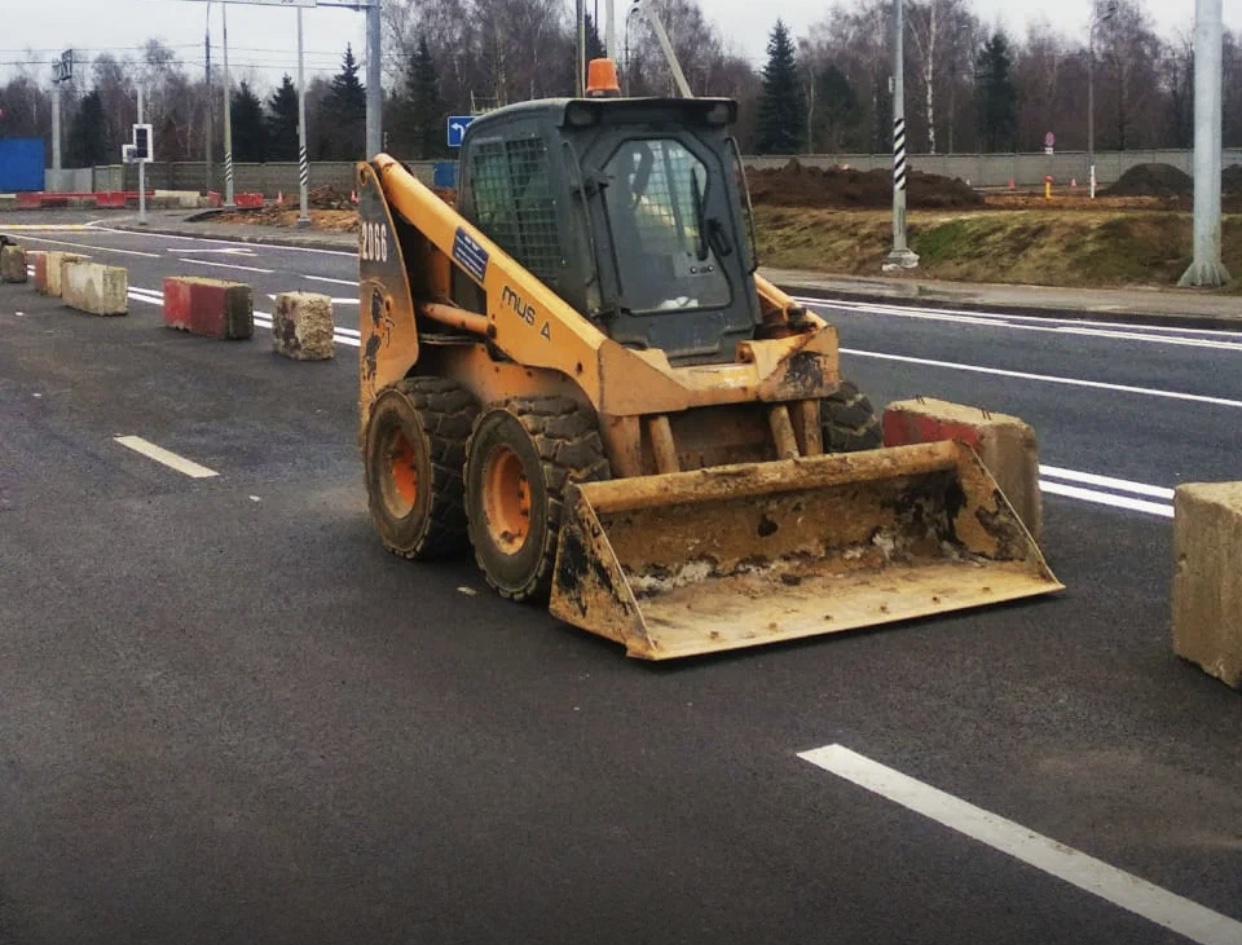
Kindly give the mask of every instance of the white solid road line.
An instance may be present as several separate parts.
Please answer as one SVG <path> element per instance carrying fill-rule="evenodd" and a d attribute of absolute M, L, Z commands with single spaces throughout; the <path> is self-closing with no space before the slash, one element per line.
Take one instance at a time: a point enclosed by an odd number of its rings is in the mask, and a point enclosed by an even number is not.
<path fill-rule="evenodd" d="M 161 258 L 160 254 L 104 247 L 89 244 L 27 236 L 23 237 L 24 241 L 66 246 L 102 253 L 108 253 L 135 256 L 147 258 Z"/>
<path fill-rule="evenodd" d="M 1164 499 L 1170 502 L 1174 497 L 1174 489 L 1155 486 L 1099 475 L 1079 472 L 1059 467 L 1040 464 L 1039 471 L 1042 476 L 1090 485 L 1132 494 Z"/>
<path fill-rule="evenodd" d="M 1174 932 L 1200 945 L 1242 945 L 1242 923 L 990 812 L 869 759 L 837 743 L 798 754 L 800 758 L 872 792 Z"/>
<path fill-rule="evenodd" d="M 1167 518 L 1174 518 L 1174 510 L 1172 504 L 1162 504 L 1062 483 L 1041 479 L 1040 486 L 1042 492 L 1053 495 L 1081 500 L 1095 504 L 1135 511 Z"/>
<path fill-rule="evenodd" d="M 206 478 L 218 476 L 217 472 L 155 445 L 146 440 L 136 436 L 118 436 L 114 438 L 116 442 L 149 458 L 192 478 Z"/>
<path fill-rule="evenodd" d="M 332 284 L 344 285 L 356 288 L 359 283 L 355 280 L 348 280 L 309 275 L 304 275 L 300 277 L 308 280 Z"/>
<path fill-rule="evenodd" d="M 1152 334 L 1175 334 L 1181 336 L 1199 335 L 1209 338 L 1242 339 L 1242 331 L 1141 324 L 1131 322 L 1107 321 L 1078 318 L 1061 318 L 1051 315 L 1027 315 L 911 305 L 878 303 L 848 300 L 831 300 L 795 297 L 795 301 L 810 305 L 873 314 L 904 316 L 926 315 L 949 320 L 959 319 L 969 323 L 985 322 L 1001 327 L 1014 327 L 1019 323 L 1041 326 L 1053 325 L 1074 328 L 1083 327 L 1131 331 Z"/>
<path fill-rule="evenodd" d="M 275 270 L 263 268 L 245 266 L 234 264 L 188 258 L 189 257 L 180 257 L 181 262 L 213 267 L 263 274 L 272 274 Z"/>
<path fill-rule="evenodd" d="M 1096 389 L 1242 409 L 1242 401 L 1224 398 L 1145 388 L 1057 376 L 1015 371 L 930 359 L 873 352 L 856 349 L 840 348 L 841 353 L 858 357 L 943 368 L 958 371 Z"/>
<path fill-rule="evenodd" d="M 332 297 L 328 300 L 334 305 L 360 305 L 360 300 L 356 297 Z M 277 297 L 277 293 L 268 293 L 267 297 L 274 301 Z"/>
<path fill-rule="evenodd" d="M 131 300 L 154 305 L 163 305 L 163 295 L 153 290 L 134 287 L 129 289 L 128 295 Z M 334 330 L 334 343 L 357 348 L 360 347 L 360 333 L 356 330 L 337 326 Z M 255 325 L 270 330 L 272 326 L 272 317 L 270 313 L 255 311 L 253 315 Z"/>
<path fill-rule="evenodd" d="M 145 234 L 137 231 L 121 230 L 103 226 L 92 225 L 91 229 L 96 232 L 127 236 L 141 236 L 146 235 L 164 241 L 175 240 L 187 242 L 205 243 L 209 245 L 250 247 L 259 246 L 278 252 L 298 252 L 314 254 L 357 257 L 356 251 L 338 250 L 329 250 L 311 247 L 270 244 L 248 243 L 241 241 L 156 233 Z"/>

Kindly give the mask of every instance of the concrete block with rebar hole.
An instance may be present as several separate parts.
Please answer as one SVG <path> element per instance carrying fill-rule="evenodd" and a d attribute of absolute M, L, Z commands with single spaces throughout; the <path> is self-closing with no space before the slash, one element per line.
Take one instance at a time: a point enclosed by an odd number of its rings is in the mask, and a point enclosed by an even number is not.
<path fill-rule="evenodd" d="M 275 300 L 272 329 L 274 352 L 298 360 L 322 360 L 334 357 L 334 326 L 332 301 L 327 295 L 299 292 L 280 293 Z"/>
<path fill-rule="evenodd" d="M 103 316 L 126 315 L 128 311 L 128 274 L 125 268 L 83 261 L 64 264 L 61 270 L 62 287 L 62 299 L 67 306 L 84 313 Z"/>
<path fill-rule="evenodd" d="M 27 259 L 25 250 L 21 247 L 16 245 L 6 245 L 0 248 L 0 281 L 7 283 L 25 283 L 28 277 L 27 272 Z"/>
<path fill-rule="evenodd" d="M 1042 531 L 1042 514 L 1037 439 L 1033 429 L 1018 418 L 973 407 L 931 399 L 916 399 L 890 404 L 883 415 L 884 446 L 895 446 L 944 440 L 957 440 L 968 444 L 975 450 L 1034 539 L 1039 542 Z"/>
<path fill-rule="evenodd" d="M 1242 558 L 1242 482 L 1183 484 L 1176 489 L 1174 500 L 1174 539 L 1175 571 L 1172 589 L 1172 623 L 1174 652 L 1235 689 L 1242 688 L 1242 569 L 1237 565 Z"/>
<path fill-rule="evenodd" d="M 253 337 L 253 293 L 249 285 L 209 278 L 184 276 L 165 278 L 163 289 L 163 313 L 165 324 L 170 327 L 206 337 L 223 340 L 243 340 Z"/>

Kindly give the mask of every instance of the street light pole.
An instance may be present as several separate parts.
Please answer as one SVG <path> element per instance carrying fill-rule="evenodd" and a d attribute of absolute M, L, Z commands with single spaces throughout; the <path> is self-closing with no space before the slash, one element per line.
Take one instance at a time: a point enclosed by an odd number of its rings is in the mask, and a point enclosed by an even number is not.
<path fill-rule="evenodd" d="M 366 9 L 367 66 L 366 151 L 364 158 L 369 159 L 383 151 L 381 60 L 382 34 L 381 0 L 372 0 Z"/>
<path fill-rule="evenodd" d="M 893 246 L 883 266 L 885 270 L 918 268 L 919 256 L 908 248 L 906 226 L 907 196 L 906 192 L 908 173 L 906 161 L 906 130 L 904 100 L 904 59 L 902 5 L 903 0 L 893 0 L 894 67 L 893 84 Z"/>
<path fill-rule="evenodd" d="M 307 142 L 304 65 L 303 44 L 303 10 L 299 7 L 297 11 L 298 79 L 298 109 L 300 209 L 297 225 L 301 227 L 309 226 L 311 221 L 308 212 L 308 194 L 309 172 Z"/>
<path fill-rule="evenodd" d="M 1095 200 L 1097 181 L 1096 164 L 1094 144 L 1094 40 L 1097 21 L 1093 11 L 1092 19 L 1089 29 L 1088 70 L 1088 151 L 1089 173 L 1089 197 Z"/>
<path fill-rule="evenodd" d="M 221 3 L 222 19 L 223 64 L 224 80 L 224 118 L 225 202 L 225 207 L 235 208 L 233 149 L 232 144 L 231 111 L 231 94 L 228 52 L 227 3 Z"/>
<path fill-rule="evenodd" d="M 213 182 L 212 163 L 214 112 L 212 80 L 211 75 L 210 5 L 211 0 L 207 0 L 206 10 L 205 37 L 205 80 L 207 97 L 206 112 L 205 147 L 205 184 L 208 194 L 212 191 Z"/>
<path fill-rule="evenodd" d="M 1194 261 L 1178 283 L 1184 287 L 1219 287 L 1229 282 L 1230 276 L 1221 260 L 1222 81 L 1223 48 L 1222 29 L 1222 0 L 1196 0 L 1195 45 L 1195 71 L 1194 227 Z"/>
<path fill-rule="evenodd" d="M 1093 0 L 1089 31 L 1088 54 L 1088 141 L 1089 181 L 1089 192 L 1091 200 L 1096 197 L 1097 179 L 1094 139 L 1095 132 L 1094 127 L 1095 102 L 1094 91 L 1094 53 L 1096 32 L 1100 24 L 1112 18 L 1117 13 L 1117 0 L 1109 0 L 1103 12 L 1099 10 L 1099 0 Z"/>

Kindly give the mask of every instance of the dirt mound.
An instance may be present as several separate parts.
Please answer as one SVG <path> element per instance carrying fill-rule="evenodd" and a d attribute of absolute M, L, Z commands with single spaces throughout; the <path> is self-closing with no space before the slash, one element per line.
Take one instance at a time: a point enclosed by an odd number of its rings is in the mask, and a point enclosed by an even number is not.
<path fill-rule="evenodd" d="M 1184 172 L 1170 165 L 1164 164 L 1153 163 L 1138 165 L 1128 170 L 1110 187 L 1100 192 L 1103 197 L 1149 197 L 1178 198 L 1193 195 L 1193 178 Z"/>
<path fill-rule="evenodd" d="M 1226 196 L 1235 197 L 1242 197 L 1242 165 L 1235 164 L 1222 169 L 1222 191 Z"/>
<path fill-rule="evenodd" d="M 350 194 L 338 190 L 330 185 L 322 185 L 309 190 L 307 196 L 308 209 L 329 210 L 351 210 L 354 206 Z"/>
<path fill-rule="evenodd" d="M 892 205 L 892 179 L 889 170 L 879 169 L 865 172 L 847 168 L 820 168 L 803 166 L 795 159 L 779 169 L 749 170 L 747 176 L 753 202 L 762 205 L 854 209 L 880 209 Z M 912 171 L 909 178 L 907 203 L 913 209 L 969 208 L 983 206 L 983 198 L 961 180 Z"/>

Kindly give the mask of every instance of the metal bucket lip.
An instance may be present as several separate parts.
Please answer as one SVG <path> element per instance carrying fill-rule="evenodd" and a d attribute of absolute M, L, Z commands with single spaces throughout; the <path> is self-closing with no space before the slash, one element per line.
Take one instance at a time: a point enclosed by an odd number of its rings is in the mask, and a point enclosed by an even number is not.
<path fill-rule="evenodd" d="M 625 644 L 629 656 L 657 660 L 705 654 L 899 622 L 1063 591 L 1064 585 L 1053 575 L 1036 543 L 973 449 L 963 442 L 943 441 L 855 453 L 828 455 L 575 485 L 567 491 L 557 571 L 565 564 L 570 580 L 554 582 L 551 610 L 560 619 Z M 813 579 L 800 591 L 782 585 L 786 572 L 775 569 L 770 601 L 736 576 L 742 572 L 708 575 L 702 586 L 739 594 L 740 607 L 717 601 L 709 590 L 638 593 L 631 576 L 609 536 L 610 529 L 635 528 L 644 511 L 770 497 L 900 479 L 914 480 L 931 474 L 954 471 L 975 494 L 975 505 L 999 519 L 1018 553 L 962 565 L 980 569 L 973 573 L 961 571 L 955 588 L 952 559 L 928 557 L 912 568 L 897 564 L 872 573 L 812 567 Z M 621 541 L 634 549 L 635 531 Z M 899 589 L 887 587 L 898 578 L 904 583 Z"/>

